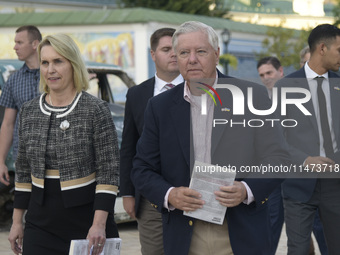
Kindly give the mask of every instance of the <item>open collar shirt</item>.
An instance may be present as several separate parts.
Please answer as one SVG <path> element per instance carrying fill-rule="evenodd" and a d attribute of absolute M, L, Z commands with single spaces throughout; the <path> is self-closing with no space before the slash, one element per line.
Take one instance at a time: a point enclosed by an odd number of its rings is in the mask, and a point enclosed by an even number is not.
<path fill-rule="evenodd" d="M 185 81 L 184 88 L 184 100 L 190 103 L 191 119 L 192 133 L 193 141 L 192 141 L 194 153 L 195 160 L 209 164 L 211 164 L 211 143 L 212 127 L 214 112 L 214 102 L 210 97 L 206 97 L 207 99 L 207 114 L 202 116 L 201 111 L 201 96 L 193 96 L 190 91 L 188 84 Z M 247 191 L 247 198 L 242 203 L 249 204 L 254 201 L 254 196 L 250 188 L 246 182 L 242 181 Z M 175 187 L 171 187 L 167 192 L 165 196 L 163 206 L 169 210 L 173 210 L 175 209 L 171 204 L 170 206 L 168 202 L 169 192 Z M 218 76 L 216 71 L 216 78 L 213 87 L 217 85 Z"/>

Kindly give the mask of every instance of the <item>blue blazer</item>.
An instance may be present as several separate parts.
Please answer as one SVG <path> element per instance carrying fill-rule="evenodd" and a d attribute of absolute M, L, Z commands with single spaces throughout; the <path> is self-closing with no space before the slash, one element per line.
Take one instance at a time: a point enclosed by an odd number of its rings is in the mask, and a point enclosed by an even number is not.
<path fill-rule="evenodd" d="M 119 191 L 121 196 L 135 196 L 135 210 L 137 217 L 138 215 L 140 198 L 140 194 L 135 189 L 130 177 L 132 168 L 132 162 L 135 155 L 137 142 L 142 133 L 144 124 L 144 113 L 149 99 L 154 96 L 155 77 L 152 77 L 139 85 L 129 88 L 126 98 L 124 121 L 124 127 L 122 136 L 122 140 L 120 152 L 120 187 Z"/>
<path fill-rule="evenodd" d="M 166 255 L 188 255 L 195 219 L 183 215 L 183 211 L 177 209 L 169 211 L 163 207 L 164 197 L 170 187 L 189 186 L 190 178 L 190 165 L 191 161 L 190 142 L 191 131 L 190 126 L 190 104 L 183 99 L 184 82 L 174 88 L 156 97 L 150 99 L 145 114 L 145 126 L 141 137 L 137 145 L 137 153 L 133 163 L 133 168 L 131 176 L 136 188 L 162 213 L 164 249 Z M 262 128 L 241 127 L 237 125 L 233 127 L 226 125 L 220 125 L 212 130 L 213 141 L 221 141 L 217 143 L 212 143 L 212 164 L 231 165 L 239 168 L 246 165 L 273 164 L 271 165 L 289 164 L 289 156 L 282 132 L 278 126 L 271 127 L 267 124 Z M 253 254 L 270 254 L 270 240 L 266 201 L 271 191 L 279 185 L 282 180 L 276 179 L 261 179 L 248 177 L 250 178 L 242 178 L 249 186 L 255 197 L 255 201 L 249 205 L 241 203 L 238 207 L 228 208 L 226 216 L 228 222 L 230 241 L 235 255 Z M 254 95 L 254 106 L 258 109 L 269 109 L 270 101 L 266 90 L 263 86 L 234 78 L 224 76 L 219 73 L 219 78 L 231 78 L 228 82 L 237 86 L 247 95 L 247 87 L 252 87 Z M 223 118 L 240 122 L 244 119 L 258 119 L 264 117 L 252 115 L 246 108 L 245 116 L 234 116 L 232 106 L 233 98 L 229 90 L 219 88 L 218 92 L 222 98 L 223 106 L 229 108 L 229 112 L 221 111 L 221 107 L 215 107 L 214 118 Z"/>
<path fill-rule="evenodd" d="M 295 119 L 298 123 L 296 127 L 292 128 L 285 128 L 284 130 L 287 141 L 289 145 L 289 150 L 293 164 L 302 165 L 308 156 L 320 156 L 320 144 L 317 123 L 313 106 L 312 99 L 303 105 L 312 115 L 310 116 L 306 116 L 294 105 L 287 105 L 286 116 L 281 116 L 281 118 L 290 119 Z M 307 202 L 311 197 L 315 188 L 317 179 L 306 178 L 304 179 L 296 179 L 287 178 L 282 184 L 283 195 L 285 198 L 289 198 L 303 202 Z M 332 115 L 332 122 L 338 147 L 340 146 L 339 132 L 340 122 L 340 77 L 336 74 L 332 72 L 329 72 L 330 86 L 330 92 Z M 282 87 L 297 87 L 309 90 L 309 86 L 306 77 L 304 68 L 302 68 L 277 82 L 276 86 L 280 92 Z M 333 159 L 338 165 L 340 162 L 340 151 L 338 151 Z M 289 97 L 294 97 L 294 93 L 293 95 Z"/>

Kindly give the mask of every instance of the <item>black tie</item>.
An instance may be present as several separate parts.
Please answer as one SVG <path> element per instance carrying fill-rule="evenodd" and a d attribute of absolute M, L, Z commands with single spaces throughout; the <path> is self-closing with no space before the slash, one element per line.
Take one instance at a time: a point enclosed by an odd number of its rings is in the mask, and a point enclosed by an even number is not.
<path fill-rule="evenodd" d="M 322 84 L 324 77 L 320 76 L 319 76 L 315 78 L 317 82 L 318 85 L 317 90 L 319 106 L 320 119 L 322 132 L 323 140 L 324 140 L 323 145 L 325 152 L 327 157 L 332 158 L 334 158 L 334 153 L 333 146 L 328 119 L 326 103 L 326 99 L 324 93 L 322 89 Z"/>

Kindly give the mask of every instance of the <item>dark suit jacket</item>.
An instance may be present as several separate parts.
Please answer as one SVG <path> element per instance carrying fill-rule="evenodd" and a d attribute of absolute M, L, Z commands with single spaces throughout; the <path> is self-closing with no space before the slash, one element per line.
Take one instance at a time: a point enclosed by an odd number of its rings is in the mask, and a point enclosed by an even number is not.
<path fill-rule="evenodd" d="M 313 106 L 312 99 L 303 105 L 312 115 L 310 116 L 306 116 L 294 105 L 287 105 L 287 115 L 280 118 L 289 119 L 295 119 L 298 123 L 296 127 L 292 128 L 285 128 L 284 130 L 287 141 L 289 145 L 289 149 L 293 164 L 302 165 L 308 156 L 320 156 L 320 144 L 317 123 Z M 282 185 L 283 194 L 285 198 L 289 198 L 303 202 L 307 202 L 311 197 L 313 193 L 317 179 L 306 178 L 304 179 L 295 179 L 287 178 Z M 331 104 L 333 127 L 338 147 L 340 146 L 339 132 L 340 120 L 340 91 L 334 87 L 340 86 L 340 81 L 339 76 L 332 72 L 329 71 Z M 293 73 L 278 81 L 276 85 L 279 91 L 284 87 L 299 87 L 309 90 L 309 86 L 305 74 L 304 68 L 301 69 Z M 334 159 L 338 165 L 339 164 L 340 152 L 338 151 L 335 155 Z M 293 95 L 288 97 L 290 98 L 296 97 L 299 95 Z"/>
<path fill-rule="evenodd" d="M 138 192 L 136 192 L 130 177 L 131 173 L 133 157 L 136 155 L 136 144 L 142 133 L 144 124 L 144 113 L 148 100 L 153 96 L 154 92 L 155 78 L 153 77 L 136 86 L 130 88 L 127 93 L 126 98 L 123 135 L 122 136 L 122 140 L 120 152 L 120 196 L 134 196 L 136 199 L 135 210 L 137 215 L 139 204 L 140 196 Z"/>
<path fill-rule="evenodd" d="M 163 235 L 165 254 L 187 255 L 190 245 L 194 219 L 183 215 L 183 211 L 177 209 L 169 211 L 163 207 L 164 197 L 170 187 L 189 186 L 190 178 L 190 104 L 183 99 L 184 82 L 174 88 L 156 97 L 150 99 L 145 114 L 145 124 L 143 133 L 137 145 L 137 154 L 133 163 L 132 180 L 141 194 L 154 203 L 162 214 L 163 222 Z M 276 126 L 272 128 L 266 125 L 262 128 L 237 127 L 221 126 L 212 130 L 213 141 L 223 141 L 217 144 L 212 144 L 212 163 L 222 165 L 234 165 L 239 169 L 241 165 L 266 164 L 288 164 L 289 160 L 282 132 Z M 227 216 L 231 244 L 235 255 L 254 254 L 269 254 L 270 243 L 268 230 L 269 225 L 266 202 L 271 191 L 280 184 L 282 180 L 260 179 L 242 179 L 247 182 L 255 197 L 255 201 L 248 206 L 242 203 L 238 206 L 227 210 Z M 240 88 L 246 96 L 248 87 L 254 87 L 254 104 L 257 109 L 269 109 L 270 102 L 267 92 L 263 86 L 232 78 L 231 82 Z M 245 115 L 236 117 L 233 113 L 232 105 L 233 99 L 228 90 L 224 89 L 218 91 L 226 105 L 231 111 L 227 112 L 221 112 L 221 108 L 215 108 L 215 117 L 238 120 L 252 118 L 258 119 L 262 116 L 252 116 L 247 109 Z M 219 77 L 225 77 L 220 74 Z"/>

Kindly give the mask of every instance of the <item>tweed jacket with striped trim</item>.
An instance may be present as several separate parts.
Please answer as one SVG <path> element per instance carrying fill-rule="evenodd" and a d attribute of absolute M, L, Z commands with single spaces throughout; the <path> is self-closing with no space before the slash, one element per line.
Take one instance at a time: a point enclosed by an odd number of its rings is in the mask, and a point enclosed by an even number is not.
<path fill-rule="evenodd" d="M 117 135 L 111 114 L 107 103 L 83 91 L 78 95 L 69 109 L 57 115 L 57 127 L 65 120 L 69 123 L 69 127 L 65 130 L 57 128 L 57 143 L 58 171 L 45 171 L 45 151 L 51 113 L 45 102 L 46 93 L 24 104 L 20 112 L 19 129 L 19 149 L 16 163 L 15 196 L 14 207 L 27 209 L 30 199 L 35 199 L 40 205 L 44 202 L 44 178 L 59 178 L 65 207 L 70 207 L 89 203 L 94 201 L 94 210 L 98 209 L 113 212 L 114 204 L 118 189 L 119 153 Z"/>

